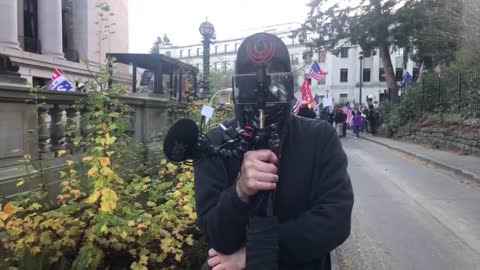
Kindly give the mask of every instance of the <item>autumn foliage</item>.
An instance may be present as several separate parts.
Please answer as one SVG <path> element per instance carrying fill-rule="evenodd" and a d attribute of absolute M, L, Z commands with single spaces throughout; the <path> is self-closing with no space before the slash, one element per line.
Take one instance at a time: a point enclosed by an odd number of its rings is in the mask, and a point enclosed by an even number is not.
<path fill-rule="evenodd" d="M 142 164 L 142 151 L 127 133 L 130 108 L 115 97 L 122 93 L 122 87 L 115 85 L 108 88 L 108 71 L 98 77 L 87 99 L 77 104 L 78 108 L 86 111 L 83 118 L 72 122 L 69 130 L 75 130 L 80 122 L 85 121 L 89 136 L 80 137 L 75 131 L 70 132 L 75 147 L 83 146 L 86 151 L 72 155 L 63 150 L 57 153 L 65 162 L 65 168 L 58 175 L 60 189 L 55 201 L 50 200 L 44 187 L 0 206 L 0 239 L 7 256 L 0 268 L 27 269 L 188 269 L 196 268 L 206 255 L 201 243 L 196 225 L 192 167 L 161 161 L 158 175 L 148 175 L 151 170 Z M 24 161 L 26 167 L 32 166 L 32 162 L 27 155 Z M 26 177 L 18 181 L 19 186 L 32 179 Z M 106 63 L 107 68 L 114 63 Z"/>

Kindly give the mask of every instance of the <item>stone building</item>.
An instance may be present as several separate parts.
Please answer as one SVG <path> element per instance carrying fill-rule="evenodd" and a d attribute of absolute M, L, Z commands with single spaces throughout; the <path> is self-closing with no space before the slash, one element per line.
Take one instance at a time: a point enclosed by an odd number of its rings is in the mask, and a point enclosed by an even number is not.
<path fill-rule="evenodd" d="M 378 51 L 364 53 L 363 67 L 361 72 L 359 58 L 361 49 L 354 46 L 345 46 L 338 56 L 327 52 L 311 52 L 303 43 L 311 40 L 312 36 L 300 37 L 292 37 L 292 31 L 300 27 L 299 23 L 287 23 L 269 26 L 238 33 L 236 37 L 215 40 L 211 45 L 210 52 L 211 57 L 210 61 L 212 70 L 230 70 L 234 72 L 236 53 L 238 48 L 245 37 L 256 32 L 268 32 L 276 35 L 283 40 L 288 48 L 291 57 L 292 69 L 295 73 L 297 90 L 301 85 L 305 77 L 307 77 L 312 61 L 317 60 L 322 69 L 329 73 L 322 81 L 311 80 L 311 87 L 313 94 L 317 94 L 321 97 L 332 96 L 336 102 L 359 101 L 360 91 L 360 73 L 362 73 L 363 80 L 362 85 L 362 102 L 366 102 L 367 97 L 372 97 L 374 102 L 379 102 L 384 96 L 384 92 L 387 88 L 384 75 L 382 62 Z M 188 63 L 197 67 L 202 72 L 203 43 L 199 43 L 179 46 L 166 46 L 161 49 L 161 53 Z M 398 81 L 400 81 L 407 70 L 412 75 L 419 72 L 412 61 L 408 61 L 404 70 L 402 50 L 393 50 L 391 57 Z M 197 38 L 200 42 L 201 37 Z"/>
<path fill-rule="evenodd" d="M 111 29 L 115 32 L 102 42 L 99 32 L 100 27 L 98 15 L 98 4 L 106 1 L 94 0 L 0 0 L 0 54 L 8 55 L 13 62 L 20 67 L 19 73 L 33 86 L 41 86 L 48 85 L 54 67 L 62 70 L 71 81 L 82 81 L 91 77 L 91 71 L 95 72 L 99 62 L 103 62 L 106 52 L 128 53 L 128 0 L 113 0 L 107 1 L 110 6 L 110 12 L 114 14 L 104 25 L 114 23 Z M 123 65 L 116 71 L 115 80 L 129 82 L 128 67 Z"/>

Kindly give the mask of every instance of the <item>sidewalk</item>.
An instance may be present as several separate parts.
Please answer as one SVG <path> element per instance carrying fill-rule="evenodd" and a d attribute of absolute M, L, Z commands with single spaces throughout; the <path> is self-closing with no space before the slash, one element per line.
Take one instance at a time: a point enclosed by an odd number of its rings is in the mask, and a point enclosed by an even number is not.
<path fill-rule="evenodd" d="M 427 162 L 434 165 L 450 171 L 480 183 L 480 159 L 479 157 L 464 155 L 460 155 L 446 151 L 428 148 L 423 146 L 396 140 L 373 136 L 371 135 L 363 135 L 361 138 L 387 147 L 394 150 L 399 151 Z"/>

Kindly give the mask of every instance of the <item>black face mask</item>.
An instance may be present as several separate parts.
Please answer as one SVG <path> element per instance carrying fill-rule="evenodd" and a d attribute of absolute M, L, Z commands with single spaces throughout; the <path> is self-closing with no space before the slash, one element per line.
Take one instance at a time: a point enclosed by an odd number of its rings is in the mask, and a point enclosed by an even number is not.
<path fill-rule="evenodd" d="M 269 106 L 264 110 L 265 117 L 264 121 L 264 125 L 274 131 L 279 131 L 284 125 L 290 116 L 291 108 L 292 108 L 291 104 L 276 104 Z M 261 127 L 260 126 L 259 121 L 259 113 L 258 109 L 256 105 L 235 105 L 235 114 L 236 118 L 241 126 L 251 125 L 257 128 Z"/>
<path fill-rule="evenodd" d="M 293 74 L 291 73 L 290 60 L 287 47 L 279 38 L 271 34 L 265 33 L 258 33 L 251 36 L 247 37 L 238 49 L 236 65 L 236 73 L 233 79 L 233 92 L 236 116 L 241 126 L 252 125 L 259 128 L 260 116 L 259 109 L 263 109 L 264 121 L 264 127 L 277 130 L 284 124 L 290 115 L 291 108 L 295 99 L 293 93 Z"/>

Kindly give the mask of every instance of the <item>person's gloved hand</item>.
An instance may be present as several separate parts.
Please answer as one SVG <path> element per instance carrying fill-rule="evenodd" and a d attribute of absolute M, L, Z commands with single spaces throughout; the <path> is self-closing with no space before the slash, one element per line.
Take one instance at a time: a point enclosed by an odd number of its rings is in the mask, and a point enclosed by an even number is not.
<path fill-rule="evenodd" d="M 218 252 L 211 248 L 208 253 L 209 257 L 208 262 L 209 267 L 213 270 L 244 270 L 246 267 L 246 253 L 245 246 L 236 252 L 230 255 L 224 255 Z"/>
<path fill-rule="evenodd" d="M 249 198 L 254 195 L 259 191 L 274 190 L 278 181 L 277 168 L 275 165 L 278 159 L 272 151 L 268 150 L 257 150 L 245 153 L 239 177 L 236 183 L 236 190 L 239 197 L 243 202 L 248 202 Z"/>

